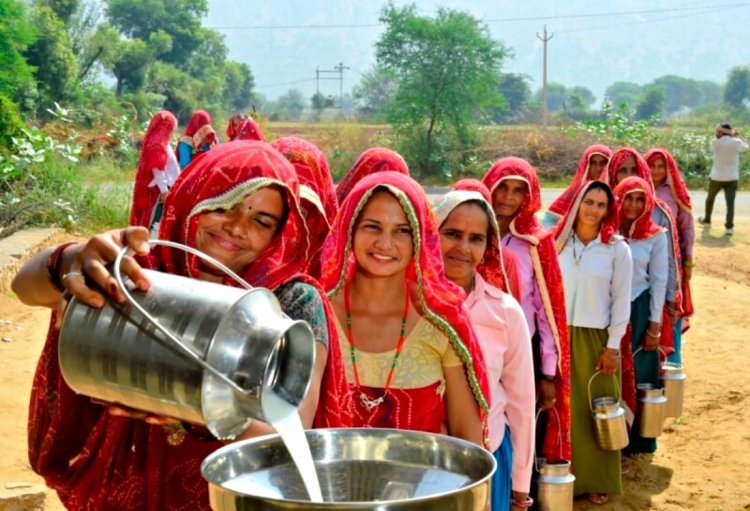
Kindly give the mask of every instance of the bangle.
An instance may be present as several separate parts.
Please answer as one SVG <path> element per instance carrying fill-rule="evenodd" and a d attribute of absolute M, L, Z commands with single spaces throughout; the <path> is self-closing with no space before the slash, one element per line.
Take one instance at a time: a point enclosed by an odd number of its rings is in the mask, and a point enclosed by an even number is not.
<path fill-rule="evenodd" d="M 691 261 L 685 261 L 682 265 L 688 268 L 692 268 L 691 269 L 695 267 L 695 263 Z"/>
<path fill-rule="evenodd" d="M 534 500 L 530 497 L 526 497 L 526 499 L 524 500 L 520 500 L 513 498 L 511 498 L 511 505 L 512 505 L 523 508 L 529 508 L 534 504 Z"/>
<path fill-rule="evenodd" d="M 647 329 L 646 332 L 647 335 L 653 338 L 659 338 L 661 337 L 661 333 L 660 332 L 654 333 Z"/>
<path fill-rule="evenodd" d="M 65 249 L 72 245 L 76 244 L 76 242 L 69 242 L 58 245 L 50 255 L 47 261 L 47 267 L 48 279 L 54 288 L 61 293 L 65 292 L 65 291 L 60 274 L 60 266 L 62 258 L 61 256 Z"/>
<path fill-rule="evenodd" d="M 604 352 L 608 357 L 612 359 L 616 359 L 620 357 L 620 351 L 616 349 L 605 347 Z"/>
<path fill-rule="evenodd" d="M 198 432 L 193 425 L 187 422 L 181 421 L 181 426 L 184 430 L 194 438 L 201 441 L 207 441 L 216 440 L 216 437 L 209 432 L 205 433 Z"/>

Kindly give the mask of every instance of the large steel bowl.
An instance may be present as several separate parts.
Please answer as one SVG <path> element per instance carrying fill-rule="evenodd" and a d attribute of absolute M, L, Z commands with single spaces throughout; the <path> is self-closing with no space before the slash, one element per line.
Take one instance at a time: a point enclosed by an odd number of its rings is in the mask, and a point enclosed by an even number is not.
<path fill-rule="evenodd" d="M 321 484 L 324 503 L 310 503 L 300 476 L 284 444 L 277 435 L 263 437 L 230 444 L 213 453 L 202 462 L 202 476 L 208 481 L 211 508 L 217 511 L 282 510 L 434 510 L 477 511 L 489 509 L 490 479 L 496 468 L 496 463 L 492 455 L 481 447 L 466 441 L 442 435 L 388 429 L 351 428 L 308 430 L 306 434 Z"/>

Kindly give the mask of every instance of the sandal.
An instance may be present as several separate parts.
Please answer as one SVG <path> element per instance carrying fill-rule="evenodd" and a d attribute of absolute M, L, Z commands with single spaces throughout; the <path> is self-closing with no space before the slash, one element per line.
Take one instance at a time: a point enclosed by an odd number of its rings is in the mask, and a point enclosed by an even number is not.
<path fill-rule="evenodd" d="M 599 505 L 605 504 L 608 500 L 608 496 L 607 494 L 599 493 L 589 493 L 588 496 L 588 500 L 594 504 Z"/>
<path fill-rule="evenodd" d="M 631 467 L 630 462 L 623 458 L 621 461 L 621 474 L 623 475 L 627 474 L 631 471 Z"/>

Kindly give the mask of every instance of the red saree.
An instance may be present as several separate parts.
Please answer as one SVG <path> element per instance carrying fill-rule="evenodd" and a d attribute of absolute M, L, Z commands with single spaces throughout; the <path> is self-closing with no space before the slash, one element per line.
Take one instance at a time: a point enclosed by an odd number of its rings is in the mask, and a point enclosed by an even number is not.
<path fill-rule="evenodd" d="M 512 235 L 528 242 L 536 280 L 555 341 L 558 354 L 558 365 L 556 379 L 556 398 L 555 408 L 559 416 L 560 439 L 558 440 L 558 419 L 553 413 L 549 415 L 543 448 L 543 456 L 552 459 L 559 459 L 561 451 L 564 459 L 571 459 L 570 430 L 570 362 L 568 334 L 563 283 L 553 235 L 545 230 L 536 217 L 536 213 L 541 209 L 541 191 L 536 172 L 533 166 L 523 159 L 514 157 L 507 157 L 499 160 L 489 169 L 482 181 L 492 193 L 501 181 L 508 179 L 518 179 L 527 182 L 528 191 L 516 215 L 510 223 L 510 231 Z"/>
<path fill-rule="evenodd" d="M 331 225 L 338 211 L 338 204 L 332 178 L 327 160 L 322 151 L 310 142 L 298 137 L 290 136 L 275 140 L 271 145 L 280 152 L 291 162 L 294 167 L 300 182 L 300 203 L 309 233 L 308 264 L 305 271 L 316 278 L 320 273 L 320 251 L 327 236 L 330 231 Z"/>
<path fill-rule="evenodd" d="M 381 147 L 374 147 L 366 150 L 359 156 L 351 168 L 338 184 L 336 188 L 336 192 L 338 203 L 342 204 L 344 200 L 358 182 L 365 177 L 377 172 L 388 171 L 394 171 L 399 172 L 405 175 L 410 175 L 408 167 L 402 156 L 390 149 Z"/>
<path fill-rule="evenodd" d="M 463 306 L 465 295 L 462 289 L 446 279 L 444 275 L 438 230 L 435 217 L 426 195 L 419 184 L 409 177 L 397 172 L 382 172 L 365 178 L 356 184 L 342 204 L 331 233 L 323 249 L 321 282 L 330 295 L 336 295 L 353 278 L 356 266 L 352 248 L 354 225 L 358 215 L 376 189 L 384 188 L 399 200 L 412 226 L 414 243 L 414 256 L 406 271 L 411 303 L 419 310 L 420 314 L 446 336 L 462 362 L 470 386 L 480 411 L 485 442 L 489 441 L 486 419 L 489 408 L 488 398 L 489 392 L 484 361 L 468 315 Z M 398 427 L 413 430 L 440 431 L 445 412 L 443 397 L 429 385 L 418 389 L 388 389 L 387 394 L 389 413 L 383 413 L 379 408 L 368 410 L 356 399 L 355 426 Z M 384 390 L 361 387 L 353 390 L 368 393 L 375 391 L 381 396 Z"/>
<path fill-rule="evenodd" d="M 153 210 L 158 200 L 160 192 L 158 187 L 149 185 L 154 178 L 152 170 L 164 170 L 167 165 L 167 151 L 171 150 L 169 146 L 171 135 L 177 124 L 176 118 L 169 111 L 163 110 L 156 113 L 150 122 L 143 139 L 133 193 L 129 224 L 133 226 L 142 226 L 150 229 Z"/>
<path fill-rule="evenodd" d="M 212 121 L 209 113 L 203 110 L 197 110 L 192 114 L 186 127 L 184 136 L 178 140 L 187 144 L 193 148 L 194 154 L 193 158 L 199 153 L 204 152 L 200 143 L 207 136 L 209 146 L 215 145 L 217 141 L 216 134 L 211 125 Z M 179 153 L 177 155 L 179 160 Z"/>
<path fill-rule="evenodd" d="M 608 147 L 604 145 L 596 144 L 585 149 L 580 159 L 575 173 L 571 183 L 549 206 L 548 212 L 559 219 L 565 215 L 575 199 L 581 186 L 590 180 L 588 174 L 590 159 L 593 155 L 599 155 L 603 156 L 609 160 L 612 155 L 612 150 Z M 607 174 L 606 166 L 604 171 L 596 180 L 602 180 L 602 176 Z"/>
<path fill-rule="evenodd" d="M 88 397 L 75 394 L 62 379 L 57 360 L 57 333 L 53 318 L 35 376 L 31 396 L 28 429 L 30 464 L 58 494 L 68 509 L 149 510 L 209 510 L 207 483 L 201 479 L 199 468 L 203 458 L 224 444 L 218 441 L 199 440 L 188 434 L 180 445 L 169 445 L 165 429 L 142 421 L 109 415 L 106 407 L 92 403 Z M 208 153 L 180 175 L 167 199 L 160 231 L 161 238 L 194 246 L 199 214 L 210 209 L 228 207 L 264 186 L 276 186 L 282 193 L 290 215 L 264 254 L 239 274 L 253 285 L 272 288 L 299 279 L 315 286 L 315 280 L 297 274 L 305 260 L 298 252 L 279 250 L 289 239 L 306 248 L 303 220 L 297 206 L 298 183 L 292 167 L 280 154 L 264 143 L 237 142 L 223 145 Z M 333 312 L 320 288 L 329 324 L 329 352 L 315 425 L 333 427 L 350 425 L 348 394 L 338 341 L 331 320 Z M 154 250 L 145 263 L 161 270 L 187 276 L 198 276 L 197 258 L 172 249 Z"/>
<path fill-rule="evenodd" d="M 248 117 L 242 121 L 237 130 L 237 134 L 230 140 L 244 140 L 265 141 L 265 137 L 259 124 L 253 119 Z"/>

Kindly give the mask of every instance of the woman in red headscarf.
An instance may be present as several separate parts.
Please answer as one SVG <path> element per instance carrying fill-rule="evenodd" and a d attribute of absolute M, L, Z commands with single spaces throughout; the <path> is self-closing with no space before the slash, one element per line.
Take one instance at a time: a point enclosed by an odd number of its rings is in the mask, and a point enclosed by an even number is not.
<path fill-rule="evenodd" d="M 690 280 L 692 275 L 693 261 L 693 248 L 695 237 L 694 223 L 691 208 L 691 197 L 675 160 L 670 152 L 662 148 L 653 148 L 646 153 L 644 157 L 651 170 L 651 176 L 657 198 L 667 205 L 675 221 L 677 235 L 682 265 L 682 313 L 676 323 L 673 334 L 673 341 L 674 351 L 669 356 L 669 361 L 681 363 L 681 338 L 683 330 L 687 330 L 689 318 L 694 312 L 690 289 Z"/>
<path fill-rule="evenodd" d="M 489 408 L 489 396 L 484 361 L 468 316 L 462 305 L 466 293 L 444 277 L 437 225 L 426 196 L 419 184 L 409 177 L 396 172 L 383 172 L 361 179 L 343 202 L 323 252 L 321 281 L 331 296 L 345 357 L 348 379 L 354 393 L 354 426 L 385 427 L 449 434 L 487 446 L 486 416 Z"/>
<path fill-rule="evenodd" d="M 536 172 L 533 166 L 523 159 L 508 156 L 499 160 L 491 167 L 482 180 L 491 193 L 493 206 L 502 238 L 500 242 L 515 253 L 518 262 L 522 294 L 520 301 L 528 324 L 535 356 L 535 369 L 541 409 L 555 408 L 557 414 L 547 414 L 546 426 L 538 424 L 542 445 L 536 450 L 549 459 L 570 459 L 570 422 L 569 349 L 563 283 L 553 237 L 542 227 L 535 215 L 541 208 L 541 192 Z"/>
<path fill-rule="evenodd" d="M 253 119 L 248 117 L 240 123 L 236 137 L 232 140 L 246 140 L 265 141 L 265 137 L 259 124 Z"/>
<path fill-rule="evenodd" d="M 184 136 L 180 138 L 177 148 L 177 152 L 180 168 L 183 169 L 188 166 L 193 159 L 199 154 L 207 151 L 216 145 L 217 141 L 216 133 L 211 125 L 211 118 L 209 113 L 202 110 L 198 110 L 193 113 L 186 127 Z"/>
<path fill-rule="evenodd" d="M 501 256 L 499 259 L 500 263 L 497 269 L 489 268 L 485 264 L 482 270 L 491 280 L 492 285 L 510 294 L 518 301 L 522 295 L 520 278 L 517 259 L 514 253 L 508 248 L 499 243 L 499 234 L 498 240 Z M 480 181 L 476 179 L 466 178 L 458 181 L 452 186 L 451 190 L 474 191 L 480 193 L 485 200 L 490 204 L 492 204 L 491 196 L 486 186 Z"/>
<path fill-rule="evenodd" d="M 402 156 L 390 149 L 381 147 L 374 147 L 366 150 L 359 156 L 351 168 L 337 186 L 336 191 L 338 203 L 341 205 L 346 197 L 357 183 L 365 177 L 377 172 L 388 171 L 395 171 L 406 175 L 410 175 L 408 167 Z"/>
<path fill-rule="evenodd" d="M 669 243 L 669 262 L 667 292 L 664 313 L 664 321 L 662 321 L 661 344 L 667 352 L 671 353 L 673 349 L 673 333 L 677 319 L 683 312 L 683 299 L 681 285 L 677 284 L 682 281 L 682 267 L 677 225 L 669 206 L 656 196 L 652 214 L 652 218 L 655 223 L 666 230 Z M 650 169 L 646 161 L 634 148 L 621 148 L 614 153 L 609 163 L 607 181 L 613 188 L 628 176 L 638 176 L 650 185 L 653 193 L 654 189 Z"/>
<path fill-rule="evenodd" d="M 468 311 L 486 361 L 491 395 L 491 406 L 489 416 L 490 450 L 497 461 L 497 469 L 492 479 L 491 504 L 492 509 L 516 509 L 532 504 L 529 498 L 534 448 L 535 387 L 531 343 L 523 311 L 517 301 L 501 289 L 505 284 L 502 255 L 499 248 L 499 232 L 492 207 L 485 197 L 489 193 L 481 182 L 472 183 L 465 180 L 459 186 L 473 189 L 452 190 L 435 201 L 434 208 L 438 221 L 445 274 L 447 278 L 464 289 L 467 295 L 464 305 Z M 484 193 L 475 190 L 483 187 Z"/>
<path fill-rule="evenodd" d="M 571 183 L 551 204 L 545 213 L 542 222 L 545 227 L 550 228 L 557 224 L 562 217 L 566 214 L 582 185 L 593 180 L 604 180 L 607 164 L 612 155 L 612 151 L 608 146 L 597 144 L 588 147 L 583 153 L 580 159 L 575 173 Z"/>
<path fill-rule="evenodd" d="M 298 137 L 288 136 L 276 140 L 270 144 L 284 155 L 294 165 L 300 184 L 300 207 L 308 228 L 310 239 L 310 246 L 308 252 L 308 265 L 306 269 L 307 273 L 315 277 L 320 276 L 320 251 L 327 236 L 338 210 L 338 205 L 332 178 L 327 160 L 325 156 L 320 149 L 310 142 Z"/>
<path fill-rule="evenodd" d="M 243 121 L 249 117 L 245 114 L 240 112 L 235 112 L 229 117 L 226 129 L 227 141 L 232 141 L 236 139 L 239 132 L 239 128 Z"/>
<path fill-rule="evenodd" d="M 143 139 L 134 188 L 129 222 L 131 226 L 141 226 L 151 229 L 153 224 L 158 223 L 161 216 L 161 208 L 166 194 L 178 176 L 180 171 L 175 155 L 170 146 L 171 135 L 177 124 L 176 118 L 169 111 L 163 110 L 156 113 L 150 122 Z"/>
<path fill-rule="evenodd" d="M 583 184 L 565 216 L 555 229 L 556 245 L 564 281 L 568 329 L 570 341 L 572 469 L 576 478 L 574 491 L 576 495 L 586 493 L 593 503 L 602 504 L 607 501 L 609 494 L 622 494 L 621 451 L 606 451 L 599 448 L 591 424 L 590 399 L 606 395 L 619 395 L 618 382 L 623 380 L 619 365 L 621 341 L 625 334 L 630 316 L 630 303 L 632 272 L 631 252 L 622 236 L 616 235 L 618 224 L 617 206 L 611 190 L 606 184 L 594 180 Z"/>
<path fill-rule="evenodd" d="M 660 357 L 657 351 L 660 347 L 662 314 L 667 288 L 669 242 L 665 230 L 652 220 L 652 212 L 656 204 L 655 197 L 651 183 L 638 177 L 631 176 L 622 180 L 614 190 L 619 210 L 619 230 L 629 243 L 633 261 L 633 275 L 631 287 L 630 346 L 633 352 L 636 385 L 646 383 L 660 387 Z M 627 453 L 654 452 L 656 448 L 656 440 L 652 438 L 642 438 L 637 433 L 637 428 L 631 428 L 629 445 L 623 450 Z M 636 423 L 640 412 L 636 410 Z"/>
<path fill-rule="evenodd" d="M 220 146 L 181 174 L 166 202 L 160 237 L 196 248 L 216 258 L 253 285 L 272 289 L 289 317 L 309 321 L 316 337 L 316 363 L 309 393 L 299 408 L 304 427 L 345 427 L 350 425 L 348 391 L 336 331 L 328 321 L 332 316 L 329 301 L 311 278 L 298 274 L 305 264 L 306 232 L 298 205 L 298 181 L 291 165 L 274 148 L 259 142 L 237 142 Z M 172 420 L 141 414 L 96 403 L 72 391 L 61 377 L 57 354 L 58 331 L 54 312 L 49 333 L 34 377 L 29 416 L 29 457 L 32 466 L 70 509 L 167 510 L 188 509 L 209 509 L 207 484 L 200 476 L 200 462 L 211 452 L 224 445 Z M 83 274 L 118 301 L 125 299 L 104 266 L 113 260 L 124 243 L 137 252 L 140 264 L 179 275 L 231 285 L 237 285 L 191 255 L 163 246 L 148 253 L 147 232 L 141 228 L 131 228 L 96 236 L 84 244 L 66 244 L 35 256 L 15 278 L 12 288 L 26 304 L 55 307 L 64 289 L 92 307 L 102 307 L 105 297 L 87 286 Z M 134 258 L 126 257 L 124 271 L 142 291 L 150 285 Z M 245 433 L 249 436 L 273 432 L 269 425 L 254 421 Z M 282 250 L 286 243 L 300 250 Z"/>

